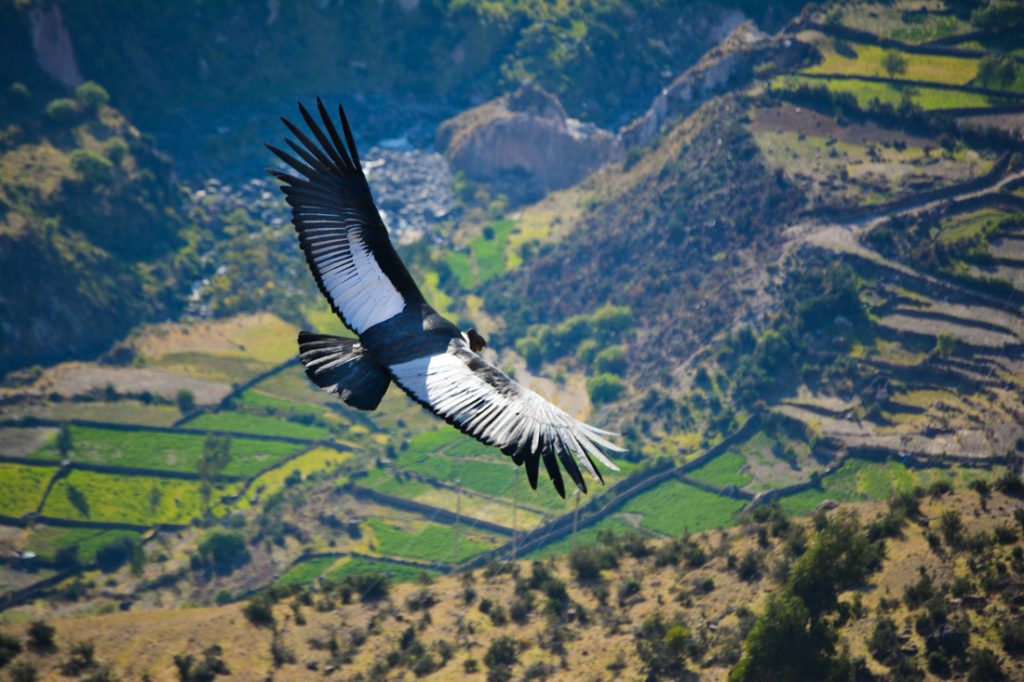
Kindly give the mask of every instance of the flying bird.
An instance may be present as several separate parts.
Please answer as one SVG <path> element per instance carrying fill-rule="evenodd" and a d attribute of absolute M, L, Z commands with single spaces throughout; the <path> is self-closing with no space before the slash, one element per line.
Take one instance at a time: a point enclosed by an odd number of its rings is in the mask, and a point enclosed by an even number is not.
<path fill-rule="evenodd" d="M 298 174 L 294 175 L 270 168 L 268 172 L 280 181 L 304 255 L 322 294 L 343 323 L 358 336 L 358 340 L 301 331 L 298 337 L 300 359 L 309 378 L 321 388 L 357 409 L 374 410 L 392 381 L 433 414 L 485 444 L 497 447 L 518 465 L 525 465 L 530 485 L 536 490 L 540 460 L 562 498 L 566 489 L 558 462 L 581 492 L 587 492 L 581 469 L 603 482 L 594 460 L 615 471 L 619 469 L 602 450 L 624 451 L 605 437 L 618 435 L 581 422 L 504 374 L 478 354 L 487 342 L 474 328 L 464 332 L 436 312 L 426 301 L 390 241 L 388 232 L 376 207 L 342 106 L 338 111 L 344 142 L 320 98 L 317 103 L 320 124 L 300 103 L 299 110 L 309 134 L 285 118 L 281 120 L 297 141 L 285 139 L 293 154 L 268 144 L 267 148 Z"/>

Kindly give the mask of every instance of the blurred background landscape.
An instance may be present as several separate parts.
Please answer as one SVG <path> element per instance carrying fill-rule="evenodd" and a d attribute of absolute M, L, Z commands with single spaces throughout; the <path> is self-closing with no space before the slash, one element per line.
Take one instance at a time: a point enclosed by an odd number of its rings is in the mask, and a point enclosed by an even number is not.
<path fill-rule="evenodd" d="M 0 675 L 16 679 L 415 679 L 1024 679 L 1024 315 L 1024 6 L 1012 0 L 756 1 L 413 0 L 132 3 L 0 0 L 0 596 Z M 585 496 L 562 500 L 544 480 L 534 492 L 507 458 L 441 424 L 393 387 L 378 412 L 360 413 L 313 389 L 296 360 L 298 330 L 344 333 L 308 274 L 262 144 L 284 137 L 278 118 L 317 98 L 345 105 L 374 195 L 401 255 L 437 311 L 489 338 L 488 359 L 574 415 L 624 434 L 623 468 Z"/>

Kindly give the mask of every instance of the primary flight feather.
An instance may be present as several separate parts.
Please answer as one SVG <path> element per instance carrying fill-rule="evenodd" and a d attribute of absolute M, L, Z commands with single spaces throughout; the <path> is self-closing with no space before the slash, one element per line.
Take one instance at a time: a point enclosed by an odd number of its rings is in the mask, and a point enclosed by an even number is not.
<path fill-rule="evenodd" d="M 372 198 L 345 113 L 339 105 L 338 113 L 344 142 L 322 101 L 316 100 L 320 123 L 300 103 L 299 111 L 309 133 L 285 119 L 281 119 L 295 138 L 285 140 L 292 153 L 271 145 L 266 146 L 299 175 L 269 170 L 281 183 L 302 250 L 321 292 L 344 324 L 359 336 L 355 340 L 301 331 L 298 338 L 301 362 L 311 380 L 349 405 L 364 410 L 375 410 L 392 381 L 428 410 L 477 440 L 499 448 L 518 465 L 525 465 L 531 486 L 535 489 L 541 460 L 558 493 L 564 497 L 565 487 L 559 463 L 581 492 L 587 489 L 580 469 L 603 481 L 594 461 L 618 471 L 602 450 L 624 451 L 605 438 L 614 434 L 583 423 L 516 382 L 478 355 L 486 341 L 472 328 L 464 333 L 428 305 L 394 248 Z"/>

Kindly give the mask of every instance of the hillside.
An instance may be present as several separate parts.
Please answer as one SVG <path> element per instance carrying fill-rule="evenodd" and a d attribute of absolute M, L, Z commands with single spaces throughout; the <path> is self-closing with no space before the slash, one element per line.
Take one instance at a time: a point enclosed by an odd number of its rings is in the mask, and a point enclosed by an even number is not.
<path fill-rule="evenodd" d="M 345 3 L 366 31 L 330 24 L 334 6 L 142 8 L 116 23 L 115 39 L 94 44 L 108 10 L 57 4 L 81 73 L 111 85 L 110 101 L 94 83 L 72 91 L 45 75 L 25 32 L 0 64 L 26 70 L 0 151 L 5 248 L 0 321 L 16 337 L 0 400 L 0 630 L 25 649 L 13 663 L 89 678 L 213 679 L 228 669 L 241 678 L 487 679 L 1016 679 L 1021 677 L 1021 481 L 1024 443 L 1024 34 L 1016 2 L 855 2 L 804 7 L 743 5 L 762 25 L 737 21 L 731 5 L 588 3 Z M 535 492 L 506 458 L 441 424 L 393 388 L 375 413 L 352 411 L 311 386 L 294 358 L 297 330 L 343 331 L 317 295 L 298 253 L 283 203 L 256 147 L 269 114 L 292 113 L 291 92 L 332 89 L 308 71 L 285 88 L 275 70 L 299 58 L 296 43 L 312 21 L 370 54 L 403 36 L 423 53 L 413 69 L 397 68 L 407 53 L 393 50 L 373 69 L 351 65 L 353 52 L 331 52 L 323 72 L 359 82 L 351 111 L 371 185 L 401 254 L 434 307 L 488 337 L 487 359 L 576 416 L 623 433 L 622 469 L 585 495 L 562 500 L 543 480 Z M 210 72 L 192 83 L 163 52 L 172 41 L 131 42 L 181 29 L 180 43 L 207 62 Z M 41 618 L 57 626 L 57 653 L 28 647 L 26 625 Z M 164 112 L 192 97 L 200 114 L 169 134 Z M 187 187 L 122 110 L 181 165 Z M 460 61 L 442 58 L 468 36 L 487 37 Z M 41 18 L 21 3 L 3 9 L 28 27 Z M 223 26 L 252 31 L 258 61 Z M 433 37 L 408 36 L 428 18 L 445 22 Z M 51 356 L 37 339 L 64 333 Z M 28 271 L 43 259 L 58 273 Z M 328 49 L 314 40 L 303 60 Z"/>

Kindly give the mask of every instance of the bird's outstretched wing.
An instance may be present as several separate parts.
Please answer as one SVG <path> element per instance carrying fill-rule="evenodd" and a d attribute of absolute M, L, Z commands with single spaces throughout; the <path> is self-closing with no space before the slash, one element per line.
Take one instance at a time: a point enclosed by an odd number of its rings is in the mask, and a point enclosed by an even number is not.
<path fill-rule="evenodd" d="M 295 155 L 269 144 L 269 150 L 304 177 L 298 177 L 273 169 L 267 171 L 285 183 L 282 189 L 292 209 L 293 222 L 309 266 L 321 291 L 344 323 L 358 334 L 398 314 L 408 305 L 422 303 L 424 299 L 395 251 L 373 200 L 344 111 L 339 105 L 339 116 L 345 138 L 343 142 L 323 103 L 318 98 L 317 106 L 323 129 L 300 103 L 300 113 L 315 141 L 289 120 L 281 119 L 298 141 L 285 140 Z"/>
<path fill-rule="evenodd" d="M 432 412 L 460 430 L 488 445 L 497 446 L 518 464 L 525 464 L 531 486 L 536 489 L 539 464 L 542 459 L 556 489 L 561 496 L 565 497 L 565 488 L 558 461 L 581 491 L 586 492 L 586 485 L 580 471 L 581 467 L 603 483 L 593 459 L 616 471 L 618 467 L 606 457 L 601 448 L 622 452 L 621 448 L 608 441 L 605 436 L 615 435 L 577 420 L 532 391 L 522 386 L 459 342 L 452 342 L 448 351 L 389 366 L 394 381 L 412 397 Z"/>

